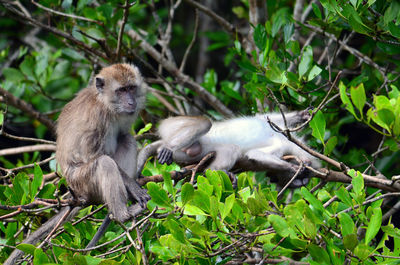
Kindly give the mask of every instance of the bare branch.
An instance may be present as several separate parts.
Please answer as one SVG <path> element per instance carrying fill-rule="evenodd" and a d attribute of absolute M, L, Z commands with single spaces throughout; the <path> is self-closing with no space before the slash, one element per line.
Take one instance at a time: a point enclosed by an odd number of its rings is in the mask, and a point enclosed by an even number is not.
<path fill-rule="evenodd" d="M 37 145 L 27 146 L 12 148 L 4 149 L 0 150 L 0 156 L 14 155 L 22 153 L 40 151 L 50 151 L 54 152 L 56 150 L 56 146 L 51 144 L 39 144 Z"/>

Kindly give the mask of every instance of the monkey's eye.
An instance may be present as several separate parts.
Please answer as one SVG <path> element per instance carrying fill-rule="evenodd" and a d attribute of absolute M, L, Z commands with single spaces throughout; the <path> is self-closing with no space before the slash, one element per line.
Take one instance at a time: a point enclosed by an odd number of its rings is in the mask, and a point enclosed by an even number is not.
<path fill-rule="evenodd" d="M 128 91 L 128 87 L 124 86 L 126 87 L 121 87 L 116 91 L 121 92 L 127 92 Z"/>
<path fill-rule="evenodd" d="M 134 91 L 138 88 L 137 87 L 136 85 L 131 85 L 127 86 L 127 89 L 130 91 Z"/>

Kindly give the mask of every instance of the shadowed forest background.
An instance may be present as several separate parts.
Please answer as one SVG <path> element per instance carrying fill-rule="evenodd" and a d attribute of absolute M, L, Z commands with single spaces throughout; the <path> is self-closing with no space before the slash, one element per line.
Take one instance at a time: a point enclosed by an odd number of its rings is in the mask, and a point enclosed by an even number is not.
<path fill-rule="evenodd" d="M 399 202 L 400 190 L 400 89 L 400 2 L 379 0 L 267 1 L 258 0 L 218 1 L 207 0 L 123 1 L 70 0 L 16 1 L 0 0 L 0 262 L 5 262 L 16 247 L 25 252 L 12 263 L 23 264 L 357 264 L 398 264 L 400 260 Z M 74 207 L 65 179 L 57 170 L 54 157 L 56 120 L 62 108 L 103 67 L 120 61 L 138 65 L 148 85 L 146 106 L 131 129 L 141 148 L 157 139 L 156 130 L 159 121 L 170 116 L 187 115 L 203 115 L 214 120 L 259 113 L 303 110 L 310 107 L 312 119 L 302 124 L 300 134 L 322 162 L 323 168 L 315 172 L 307 185 L 294 190 L 280 187 L 265 173 L 244 172 L 237 175 L 238 183 L 235 189 L 223 171 L 202 171 L 202 167 L 179 168 L 176 164 L 162 165 L 151 159 L 146 165 L 141 182 L 152 198 L 146 209 L 132 221 L 121 226 L 113 221 L 97 247 L 85 249 L 107 213 L 107 207 L 100 205 L 87 207 L 51 227 L 40 241 L 34 244 L 24 243 L 53 216 Z M 277 128 L 288 138 L 296 132 L 290 128 Z M 196 182 L 190 182 L 191 174 L 196 174 Z"/>

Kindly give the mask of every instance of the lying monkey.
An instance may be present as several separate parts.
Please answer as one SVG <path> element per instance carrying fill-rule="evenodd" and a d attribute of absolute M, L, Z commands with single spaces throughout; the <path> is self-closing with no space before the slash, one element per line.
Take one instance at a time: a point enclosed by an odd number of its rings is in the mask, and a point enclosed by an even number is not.
<path fill-rule="evenodd" d="M 216 152 L 215 158 L 207 168 L 214 170 L 222 170 L 230 172 L 239 171 L 267 171 L 270 175 L 282 178 L 288 182 L 298 169 L 298 165 L 286 161 L 281 158 L 285 155 L 292 155 L 297 157 L 306 164 L 317 168 L 321 166 L 317 159 L 290 141 L 283 135 L 271 128 L 267 118 L 273 123 L 282 128 L 284 127 L 284 121 L 282 115 L 277 113 L 267 113 L 248 117 L 241 117 L 218 122 L 212 122 L 204 117 L 179 116 L 166 119 L 161 122 L 158 131 L 161 139 L 145 147 L 138 158 L 138 168 L 140 173 L 148 157 L 157 154 L 159 162 L 169 164 L 174 161 L 179 165 L 186 165 L 198 162 L 208 153 L 212 151 Z M 288 125 L 290 127 L 305 121 L 310 117 L 308 110 L 284 114 Z M 292 183 L 294 187 L 304 185 L 308 181 L 303 171 L 303 175 Z"/>

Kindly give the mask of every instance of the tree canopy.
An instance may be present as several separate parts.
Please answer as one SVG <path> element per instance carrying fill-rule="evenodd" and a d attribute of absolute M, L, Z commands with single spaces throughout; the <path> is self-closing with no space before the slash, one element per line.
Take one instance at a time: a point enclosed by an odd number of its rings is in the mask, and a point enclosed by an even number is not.
<path fill-rule="evenodd" d="M 198 0 L 142 1 L 62 0 L 0 0 L 0 262 L 5 262 L 16 248 L 24 251 L 24 256 L 12 261 L 18 264 L 344 264 L 398 264 L 400 259 L 399 201 L 400 95 L 400 5 L 399 1 L 285 0 L 242 0 L 226 1 Z M 248 171 L 237 175 L 237 188 L 233 187 L 225 172 L 206 170 L 200 166 L 183 169 L 175 165 L 161 165 L 154 159 L 148 161 L 140 181 L 151 197 L 146 210 L 124 226 L 113 221 L 97 247 L 85 249 L 108 212 L 104 205 L 94 205 L 83 209 L 53 225 L 39 243 L 29 243 L 30 236 L 58 213 L 72 213 L 66 179 L 58 172 L 54 155 L 56 120 L 62 108 L 103 67 L 118 62 L 137 64 L 148 86 L 146 107 L 131 129 L 141 148 L 154 141 L 158 122 L 166 117 L 181 115 L 203 115 L 215 120 L 259 113 L 301 110 L 312 107 L 310 119 L 298 128 L 274 128 L 289 139 L 300 129 L 310 152 L 323 162 L 323 168 L 315 170 L 307 186 L 292 190 L 277 186 L 265 173 Z"/>

